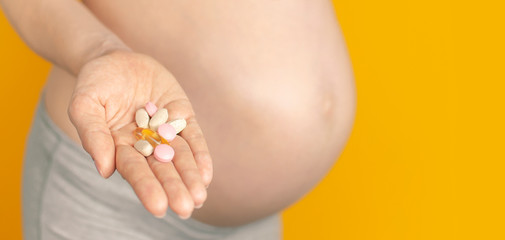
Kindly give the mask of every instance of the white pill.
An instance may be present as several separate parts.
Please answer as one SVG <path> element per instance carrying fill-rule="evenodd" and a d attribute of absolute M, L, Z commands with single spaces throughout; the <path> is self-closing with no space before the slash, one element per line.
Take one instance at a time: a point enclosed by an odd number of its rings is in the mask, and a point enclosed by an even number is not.
<path fill-rule="evenodd" d="M 185 119 L 183 118 L 179 119 L 176 119 L 169 122 L 170 126 L 171 125 L 175 128 L 176 132 L 176 134 L 180 133 L 187 125 L 187 123 Z"/>
<path fill-rule="evenodd" d="M 149 123 L 149 116 L 146 110 L 142 108 L 138 110 L 137 110 L 135 115 L 135 119 L 138 127 L 145 128 L 147 128 Z"/>
<path fill-rule="evenodd" d="M 139 140 L 134 144 L 134 148 L 138 151 L 144 156 L 149 156 L 153 153 L 154 149 L 150 143 L 148 141 L 144 140 Z"/>
<path fill-rule="evenodd" d="M 167 109 L 163 108 L 161 108 L 153 115 L 149 122 L 149 126 L 153 131 L 157 131 L 157 128 L 162 124 L 166 123 L 168 119 L 168 113 Z"/>

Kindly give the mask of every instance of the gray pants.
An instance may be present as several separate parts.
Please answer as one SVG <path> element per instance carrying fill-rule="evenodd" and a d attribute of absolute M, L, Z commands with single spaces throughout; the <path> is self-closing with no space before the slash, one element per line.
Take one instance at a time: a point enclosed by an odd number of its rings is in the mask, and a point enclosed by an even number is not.
<path fill-rule="evenodd" d="M 279 214 L 239 227 L 217 227 L 205 224 L 192 219 L 182 220 L 170 210 L 164 219 L 156 219 L 143 207 L 126 181 L 116 172 L 108 179 L 104 179 L 99 176 L 89 155 L 80 146 L 69 139 L 51 120 L 47 114 L 42 100 L 37 110 L 27 145 L 24 162 L 22 199 L 23 211 L 23 229 L 24 239 L 91 239 L 95 240 L 106 239 L 256 239 L 281 239 L 281 225 Z"/>

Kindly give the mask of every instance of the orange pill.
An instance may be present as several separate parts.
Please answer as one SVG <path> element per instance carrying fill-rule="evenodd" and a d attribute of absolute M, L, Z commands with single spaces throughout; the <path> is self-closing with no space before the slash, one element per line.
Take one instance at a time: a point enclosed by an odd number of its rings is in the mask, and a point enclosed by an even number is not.
<path fill-rule="evenodd" d="M 169 142 L 154 131 L 148 128 L 141 128 L 139 127 L 134 130 L 134 134 L 137 140 L 145 140 L 149 142 L 153 147 L 154 149 L 157 145 L 162 144 L 169 144 Z"/>

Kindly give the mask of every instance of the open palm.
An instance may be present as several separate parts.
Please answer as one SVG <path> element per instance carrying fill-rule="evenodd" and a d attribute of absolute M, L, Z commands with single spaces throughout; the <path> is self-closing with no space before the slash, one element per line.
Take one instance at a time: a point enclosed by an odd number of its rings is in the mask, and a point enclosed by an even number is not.
<path fill-rule="evenodd" d="M 206 198 L 206 188 L 212 179 L 212 163 L 205 140 L 196 120 L 190 102 L 182 89 L 173 76 L 160 64 L 153 59 L 144 55 L 127 52 L 117 51 L 88 62 L 80 71 L 69 109 L 70 118 L 77 130 L 84 148 L 92 157 L 98 170 L 103 177 L 109 177 L 116 169 L 129 183 L 147 210 L 159 217 L 164 215 L 169 205 L 182 218 L 188 218 L 195 207 L 202 205 Z M 136 140 L 133 134 L 136 125 L 134 121 L 135 112 L 149 101 L 169 111 L 169 120 L 183 118 L 188 122 L 187 126 L 171 144 L 175 151 L 174 161 L 167 163 L 158 162 L 151 155 L 147 159 L 134 149 L 133 145 Z"/>

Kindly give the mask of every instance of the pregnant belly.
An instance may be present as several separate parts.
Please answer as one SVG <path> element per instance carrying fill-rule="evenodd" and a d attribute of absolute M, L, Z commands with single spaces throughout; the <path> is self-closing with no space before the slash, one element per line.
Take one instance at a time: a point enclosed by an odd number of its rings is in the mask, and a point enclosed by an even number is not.
<path fill-rule="evenodd" d="M 336 160 L 345 143 L 352 125 L 353 109 L 353 89 L 348 87 L 337 89 L 346 85 L 337 82 L 342 79 L 327 79 L 315 77 L 297 76 L 289 76 L 290 81 L 276 81 L 274 76 L 267 80 L 263 73 L 261 77 L 251 76 L 240 84 L 232 80 L 228 82 L 214 80 L 207 78 L 208 83 L 199 88 L 195 87 L 188 87 L 187 93 L 194 107 L 208 143 L 214 163 L 214 179 L 209 189 L 208 199 L 203 208 L 195 212 L 194 217 L 205 222 L 221 225 L 241 224 L 276 212 L 290 205 L 311 189 L 326 173 Z M 320 88 L 321 84 L 329 89 Z"/>
<path fill-rule="evenodd" d="M 282 79 L 279 72 L 271 68 L 255 69 L 262 74 L 220 74 L 228 68 L 216 68 L 214 74 L 204 69 L 194 69 L 186 72 L 182 71 L 178 73 L 181 83 L 192 103 L 208 143 L 214 163 L 214 178 L 208 190 L 208 199 L 203 208 L 195 212 L 193 216 L 197 219 L 215 225 L 229 225 L 242 224 L 274 213 L 293 203 L 310 190 L 326 173 L 335 161 L 343 147 L 350 131 L 353 114 L 353 89 L 349 77 L 335 75 L 323 77 L 296 71 L 284 72 Z M 73 78 L 56 69 L 47 86 L 47 101 L 48 111 L 58 125 L 77 141 L 77 136 L 66 114 L 67 107 L 73 87 Z M 205 76 L 195 76 L 205 72 Z"/>
<path fill-rule="evenodd" d="M 272 79 L 266 80 L 262 74 L 262 80 L 252 76 L 241 84 L 235 80 L 214 79 L 209 76 L 203 80 L 186 79 L 185 90 L 192 103 L 205 136 L 214 162 L 214 178 L 208 190 L 208 199 L 202 208 L 195 211 L 193 218 L 215 225 L 229 225 L 242 224 L 274 213 L 290 205 L 306 193 L 325 175 L 337 158 L 344 145 L 350 131 L 353 113 L 352 90 L 334 79 L 311 78 L 290 76 L 290 83 L 276 81 Z M 77 136 L 66 114 L 66 110 L 73 86 L 73 79 L 56 69 L 53 73 L 47 85 L 47 104 L 49 113 L 56 123 L 77 141 Z M 315 86 L 327 85 L 331 91 Z"/>

